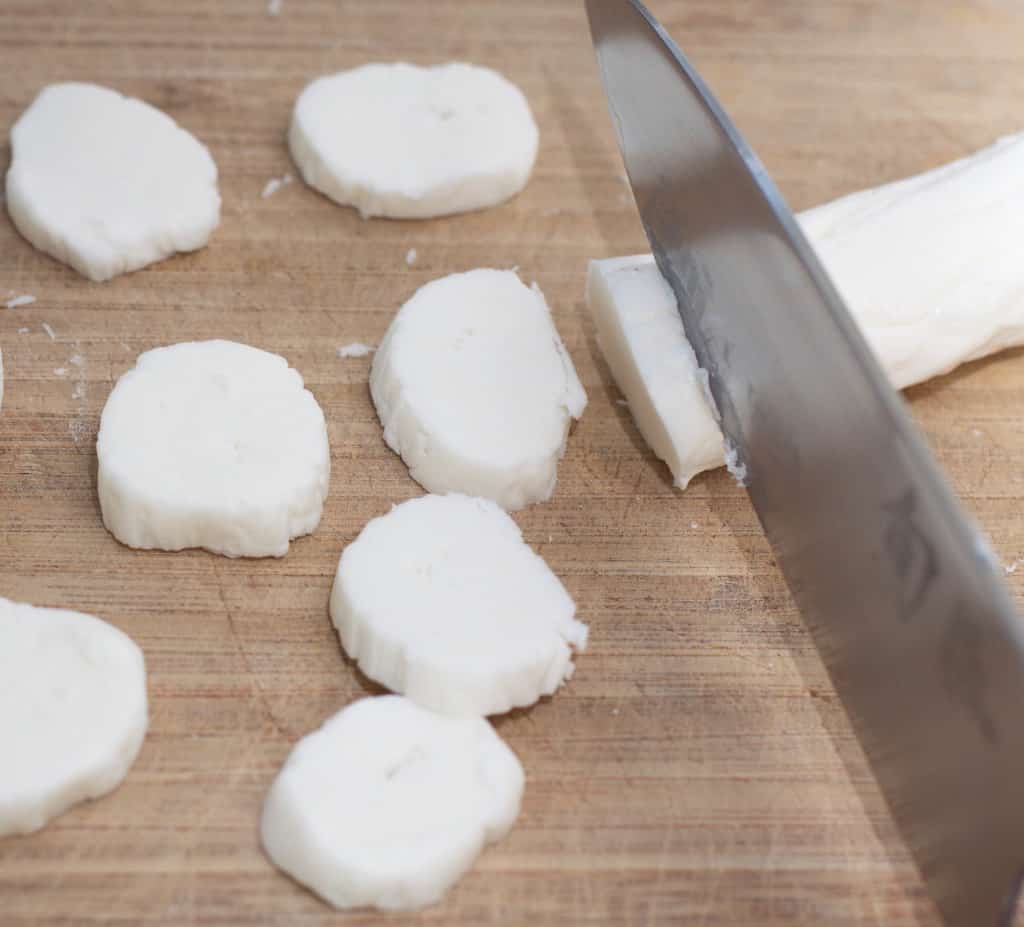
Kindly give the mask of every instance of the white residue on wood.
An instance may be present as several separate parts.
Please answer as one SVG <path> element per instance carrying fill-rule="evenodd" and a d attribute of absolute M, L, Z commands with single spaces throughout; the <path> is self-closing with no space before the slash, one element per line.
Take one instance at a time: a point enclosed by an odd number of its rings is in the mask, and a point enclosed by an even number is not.
<path fill-rule="evenodd" d="M 44 322 L 41 325 L 42 330 L 46 333 L 51 340 L 56 340 L 56 335 L 52 327 L 48 323 Z"/>
<path fill-rule="evenodd" d="M 276 17 L 281 14 L 283 6 L 283 0 L 268 0 L 267 7 L 267 13 L 269 16 Z"/>
<path fill-rule="evenodd" d="M 283 187 L 289 185 L 292 181 L 292 175 L 286 174 L 279 178 L 271 178 L 264 187 L 260 195 L 264 199 L 268 198 L 276 193 Z"/>
<path fill-rule="evenodd" d="M 24 294 L 20 295 L 14 296 L 5 301 L 5 305 L 7 309 L 12 309 L 31 304 L 36 302 L 36 296 L 29 294 Z"/>
<path fill-rule="evenodd" d="M 418 254 L 416 248 L 412 248 L 407 251 L 405 257 L 405 261 L 406 265 L 410 267 L 414 265 L 417 259 Z"/>
<path fill-rule="evenodd" d="M 357 358 L 367 356 L 375 350 L 373 346 L 360 342 L 352 342 L 337 349 L 338 358 Z"/>

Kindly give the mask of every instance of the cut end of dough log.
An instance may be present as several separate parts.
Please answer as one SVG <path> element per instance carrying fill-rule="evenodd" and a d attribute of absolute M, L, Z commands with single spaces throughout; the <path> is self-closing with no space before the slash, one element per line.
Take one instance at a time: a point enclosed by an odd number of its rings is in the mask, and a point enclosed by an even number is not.
<path fill-rule="evenodd" d="M 399 310 L 376 354 L 371 371 L 371 393 L 389 446 L 404 459 L 413 478 L 431 492 L 457 492 L 493 499 L 509 511 L 550 498 L 572 420 L 581 417 L 587 399 L 539 287 L 527 288 L 513 271 L 480 269 L 441 278 L 425 285 Z"/>
<path fill-rule="evenodd" d="M 233 557 L 284 556 L 292 538 L 311 533 L 318 525 L 329 485 L 330 457 L 325 419 L 317 401 L 303 386 L 302 377 L 280 356 L 230 341 L 188 342 L 146 352 L 116 384 L 103 411 L 97 443 L 99 496 L 105 525 L 118 540 L 131 547 L 173 550 L 196 547 Z"/>
<path fill-rule="evenodd" d="M 295 747 L 271 788 L 264 807 L 261 829 L 263 846 L 273 863 L 337 908 L 371 907 L 388 910 L 412 909 L 435 903 L 471 865 L 484 846 L 506 835 L 518 815 L 525 780 L 520 762 L 484 719 L 455 719 L 439 716 L 395 695 L 363 699 L 345 707 Z"/>
<path fill-rule="evenodd" d="M 492 715 L 530 704 L 556 690 L 573 673 L 572 650 L 586 647 L 587 626 L 574 618 L 576 605 L 544 560 L 528 547 L 513 519 L 490 500 L 454 495 L 427 495 L 398 505 L 391 512 L 370 522 L 341 556 L 331 596 L 330 613 L 345 650 L 368 676 L 432 710 L 455 716 Z"/>
<path fill-rule="evenodd" d="M 338 203 L 356 207 L 364 217 L 424 218 L 480 209 L 500 203 L 519 192 L 528 180 L 537 154 L 538 132 L 527 101 L 519 89 L 495 71 L 459 62 L 426 68 L 404 63 L 375 63 L 316 79 L 303 90 L 295 104 L 289 136 L 291 153 L 306 183 Z"/>
<path fill-rule="evenodd" d="M 721 465 L 724 459 L 723 441 L 706 394 L 706 375 L 698 366 L 697 358 L 686 337 L 673 294 L 651 255 L 638 255 L 591 262 L 588 269 L 586 300 L 597 329 L 598 341 L 615 381 L 625 396 L 636 425 L 650 448 L 669 465 L 676 486 L 684 490 L 695 474 Z"/>
<path fill-rule="evenodd" d="M 0 599 L 0 734 L 4 755 L 0 765 L 0 835 L 32 833 L 77 803 L 109 793 L 121 783 L 139 752 L 148 724 L 145 664 L 141 650 L 128 636 L 100 619 L 71 611 L 35 607 Z"/>
<path fill-rule="evenodd" d="M 217 187 L 217 168 L 207 148 L 160 110 L 144 102 L 103 87 L 78 82 L 46 86 L 11 129 L 12 161 L 6 180 L 6 206 L 17 229 L 32 245 L 98 282 L 182 252 L 203 248 L 219 221 L 220 199 Z"/>

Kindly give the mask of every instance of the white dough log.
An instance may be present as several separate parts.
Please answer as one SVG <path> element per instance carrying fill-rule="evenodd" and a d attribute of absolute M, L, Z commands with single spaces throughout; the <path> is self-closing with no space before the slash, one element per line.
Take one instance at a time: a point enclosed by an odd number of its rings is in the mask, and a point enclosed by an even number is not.
<path fill-rule="evenodd" d="M 304 88 L 295 105 L 289 135 L 290 151 L 306 183 L 340 204 L 355 206 L 364 217 L 425 218 L 484 208 L 505 201 L 525 187 L 536 157 L 539 135 L 527 101 L 518 88 L 493 70 L 456 62 L 427 68 L 401 63 L 375 63 L 319 78 Z"/>
<path fill-rule="evenodd" d="M 145 666 L 142 652 L 126 634 L 97 618 L 71 611 L 35 607 L 0 599 L 0 835 L 32 833 L 78 802 L 107 794 L 122 782 L 142 745 L 148 722 Z"/>
<path fill-rule="evenodd" d="M 389 446 L 404 459 L 413 478 L 431 492 L 457 492 L 493 499 L 510 511 L 551 497 L 571 422 L 582 415 L 587 399 L 539 287 L 527 288 L 513 271 L 480 269 L 441 278 L 423 286 L 400 308 L 374 358 L 370 380 L 371 393 Z"/>
<path fill-rule="evenodd" d="M 312 394 L 303 387 L 302 377 L 278 355 L 228 341 L 188 342 L 145 352 L 115 386 L 103 410 L 97 442 L 99 498 L 105 525 L 116 538 L 130 547 L 172 550 L 199 547 L 232 557 L 285 556 L 290 539 L 311 533 L 318 525 L 329 484 L 330 456 L 324 415 Z"/>
<path fill-rule="evenodd" d="M 551 694 L 573 673 L 572 648 L 582 650 L 586 646 L 587 626 L 574 619 L 575 603 L 543 559 L 528 547 L 514 521 L 492 501 L 458 495 L 427 495 L 396 506 L 389 514 L 372 520 L 341 556 L 331 596 L 330 612 L 344 648 L 369 677 L 435 711 L 458 716 L 489 715 L 531 704 L 543 695 Z"/>
<path fill-rule="evenodd" d="M 1020 254 L 1024 233 L 1024 134 L 1007 138 L 973 156 L 906 180 L 857 193 L 799 214 L 800 224 L 893 384 L 900 389 L 944 373 L 965 362 L 1024 342 L 1024 264 Z M 649 254 L 590 262 L 586 299 L 596 326 L 600 345 L 642 435 L 657 455 L 668 463 L 677 486 L 684 489 L 695 474 L 724 464 L 723 443 L 693 351 L 686 338 L 673 293 Z"/>
<path fill-rule="evenodd" d="M 262 813 L 262 843 L 272 862 L 337 908 L 372 907 L 389 910 L 417 908 L 436 902 L 471 865 L 484 846 L 505 836 L 518 815 L 525 780 L 520 762 L 484 719 L 446 719 L 395 695 L 361 699 L 343 709 L 296 745 L 270 790 Z"/>
<path fill-rule="evenodd" d="M 66 82 L 45 88 L 11 129 L 12 161 L 6 180 L 7 209 L 18 231 L 37 248 L 67 264 L 93 281 L 102 281 L 182 252 L 202 248 L 219 222 L 220 199 L 217 187 L 217 168 L 207 148 L 163 112 L 142 101 L 96 85 Z"/>

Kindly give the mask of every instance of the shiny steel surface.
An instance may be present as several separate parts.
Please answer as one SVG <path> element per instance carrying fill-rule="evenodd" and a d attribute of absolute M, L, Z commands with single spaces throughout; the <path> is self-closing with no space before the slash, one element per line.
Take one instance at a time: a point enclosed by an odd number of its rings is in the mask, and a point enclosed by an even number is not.
<path fill-rule="evenodd" d="M 949 927 L 992 927 L 1009 923 L 1024 866 L 1024 628 L 983 538 L 965 516 L 773 183 L 689 63 L 645 8 L 633 0 L 586 0 L 593 39 L 630 183 L 657 262 L 675 292 L 687 334 L 709 379 L 724 433 L 735 451 L 760 520 L 893 814 Z"/>

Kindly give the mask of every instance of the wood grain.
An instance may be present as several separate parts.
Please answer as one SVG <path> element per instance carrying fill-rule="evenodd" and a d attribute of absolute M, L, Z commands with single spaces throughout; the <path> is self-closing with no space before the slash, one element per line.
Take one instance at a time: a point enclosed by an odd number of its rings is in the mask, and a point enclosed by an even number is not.
<path fill-rule="evenodd" d="M 209 145 L 221 170 L 224 220 L 207 249 L 98 286 L 34 251 L 0 218 L 0 292 L 34 293 L 36 304 L 0 312 L 0 338 L 7 378 L 0 432 L 0 595 L 96 613 L 127 631 L 145 648 L 150 676 L 152 727 L 132 774 L 115 794 L 67 813 L 37 835 L 0 841 L 0 922 L 5 927 L 73 925 L 574 925 L 936 925 L 936 920 L 780 577 L 745 496 L 723 472 L 704 475 L 681 495 L 638 436 L 601 360 L 582 301 L 586 259 L 642 250 L 645 244 L 621 172 L 580 5 L 566 0 L 363 0 L 285 0 L 280 17 L 268 17 L 264 0 L 0 1 L 0 129 L 3 133 L 46 82 L 75 78 L 109 85 L 160 106 Z M 519 268 L 543 287 L 591 400 L 561 466 L 555 499 L 516 516 L 526 535 L 568 585 L 593 633 L 574 680 L 554 698 L 496 721 L 529 773 L 522 820 L 437 907 L 417 915 L 336 914 L 272 868 L 259 849 L 257 823 L 263 795 L 294 741 L 368 687 L 342 659 L 325 608 L 337 556 L 368 519 L 420 491 L 383 443 L 366 388 L 369 359 L 339 360 L 335 348 L 354 339 L 377 344 L 397 306 L 428 279 L 481 265 Z M 1015 0 L 656 0 L 651 5 L 717 90 L 796 208 L 924 169 L 969 152 L 1022 125 L 1024 10 Z M 142 553 L 120 547 L 102 528 L 95 493 L 94 433 L 108 390 L 141 350 L 179 340 L 231 337 L 284 354 L 303 374 L 329 417 L 333 480 L 322 526 L 281 561 L 231 561 L 202 553 Z M 424 222 L 362 221 L 297 183 L 261 200 L 267 179 L 293 170 L 283 140 L 293 97 L 312 76 L 374 60 L 442 61 L 457 58 L 497 67 L 525 89 L 542 130 L 535 178 L 513 203 L 482 213 Z M 909 392 L 913 410 L 956 487 L 1007 562 L 1024 555 L 1024 425 L 1020 416 L 1024 355 L 1013 352 Z"/>

